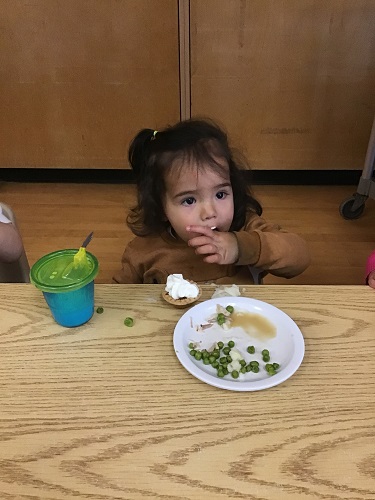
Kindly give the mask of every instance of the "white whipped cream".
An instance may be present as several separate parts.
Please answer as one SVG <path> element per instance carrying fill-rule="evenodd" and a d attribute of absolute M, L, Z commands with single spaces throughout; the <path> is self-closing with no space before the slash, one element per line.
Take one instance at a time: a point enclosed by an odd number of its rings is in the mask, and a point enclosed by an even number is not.
<path fill-rule="evenodd" d="M 182 298 L 195 298 L 198 296 L 199 292 L 198 286 L 188 281 L 183 278 L 182 274 L 173 274 L 168 276 L 166 285 L 165 290 L 172 298 L 176 300 Z"/>

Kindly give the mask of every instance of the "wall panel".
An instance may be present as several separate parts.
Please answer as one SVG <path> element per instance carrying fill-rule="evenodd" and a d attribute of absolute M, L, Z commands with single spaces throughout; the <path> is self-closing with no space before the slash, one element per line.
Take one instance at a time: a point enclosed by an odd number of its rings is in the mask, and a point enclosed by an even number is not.
<path fill-rule="evenodd" d="M 191 0 L 191 112 L 193 116 L 203 115 L 215 118 L 227 128 L 236 145 L 241 146 L 256 169 L 362 169 L 375 110 L 375 1 L 370 0 L 207 0 L 203 2 Z"/>
<path fill-rule="evenodd" d="M 178 16 L 176 0 L 33 0 L 0 0 L 0 30 L 1 34 L 0 57 L 0 167 L 124 168 L 127 144 L 138 129 L 145 127 L 157 128 L 178 120 L 180 115 L 178 53 Z"/>

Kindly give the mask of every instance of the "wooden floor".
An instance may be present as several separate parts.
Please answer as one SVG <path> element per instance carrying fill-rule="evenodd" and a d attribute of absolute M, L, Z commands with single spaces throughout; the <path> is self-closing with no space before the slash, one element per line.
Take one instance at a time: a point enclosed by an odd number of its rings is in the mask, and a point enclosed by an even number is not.
<path fill-rule="evenodd" d="M 99 258 L 100 270 L 97 282 L 109 283 L 113 274 L 119 267 L 123 249 L 132 236 L 125 222 L 127 210 L 134 200 L 134 186 L 130 185 L 25 183 L 1 183 L 0 185 L 0 200 L 12 207 L 16 214 L 28 257 L 31 265 L 44 254 L 57 249 L 78 247 L 90 231 L 94 231 L 94 237 L 88 249 Z M 363 216 L 357 220 L 350 221 L 342 219 L 338 210 L 340 203 L 356 191 L 356 186 L 255 186 L 255 193 L 263 206 L 265 219 L 276 222 L 286 229 L 299 233 L 307 240 L 311 250 L 312 264 L 303 274 L 289 281 L 269 276 L 264 281 L 268 284 L 284 283 L 303 284 L 363 284 L 366 257 L 375 247 L 375 200 L 367 200 Z"/>

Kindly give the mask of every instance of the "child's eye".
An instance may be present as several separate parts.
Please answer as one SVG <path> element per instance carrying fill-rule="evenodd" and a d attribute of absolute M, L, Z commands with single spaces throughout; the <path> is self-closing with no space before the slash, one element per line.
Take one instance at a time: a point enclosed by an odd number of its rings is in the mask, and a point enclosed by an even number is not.
<path fill-rule="evenodd" d="M 221 191 L 217 193 L 216 196 L 219 199 L 223 199 L 229 194 L 223 191 Z"/>
<path fill-rule="evenodd" d="M 195 203 L 195 198 L 191 197 L 187 198 L 182 201 L 182 205 L 191 205 Z"/>

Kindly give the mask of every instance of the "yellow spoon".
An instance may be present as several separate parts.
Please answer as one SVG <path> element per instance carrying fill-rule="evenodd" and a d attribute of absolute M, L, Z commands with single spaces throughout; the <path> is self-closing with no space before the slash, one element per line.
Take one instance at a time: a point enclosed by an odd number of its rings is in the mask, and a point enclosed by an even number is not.
<path fill-rule="evenodd" d="M 93 236 L 93 232 L 91 232 L 86 238 L 82 244 L 78 251 L 74 256 L 72 262 L 68 265 L 63 274 L 63 278 L 67 278 L 74 279 L 74 271 L 81 271 L 85 267 L 89 265 L 87 258 L 86 251 L 86 247 L 90 242 Z"/>
<path fill-rule="evenodd" d="M 74 260 L 73 263 L 75 268 L 80 267 L 87 265 L 86 247 L 90 242 L 93 236 L 93 232 L 91 232 L 86 238 L 82 244 L 78 251 L 74 256 Z"/>

